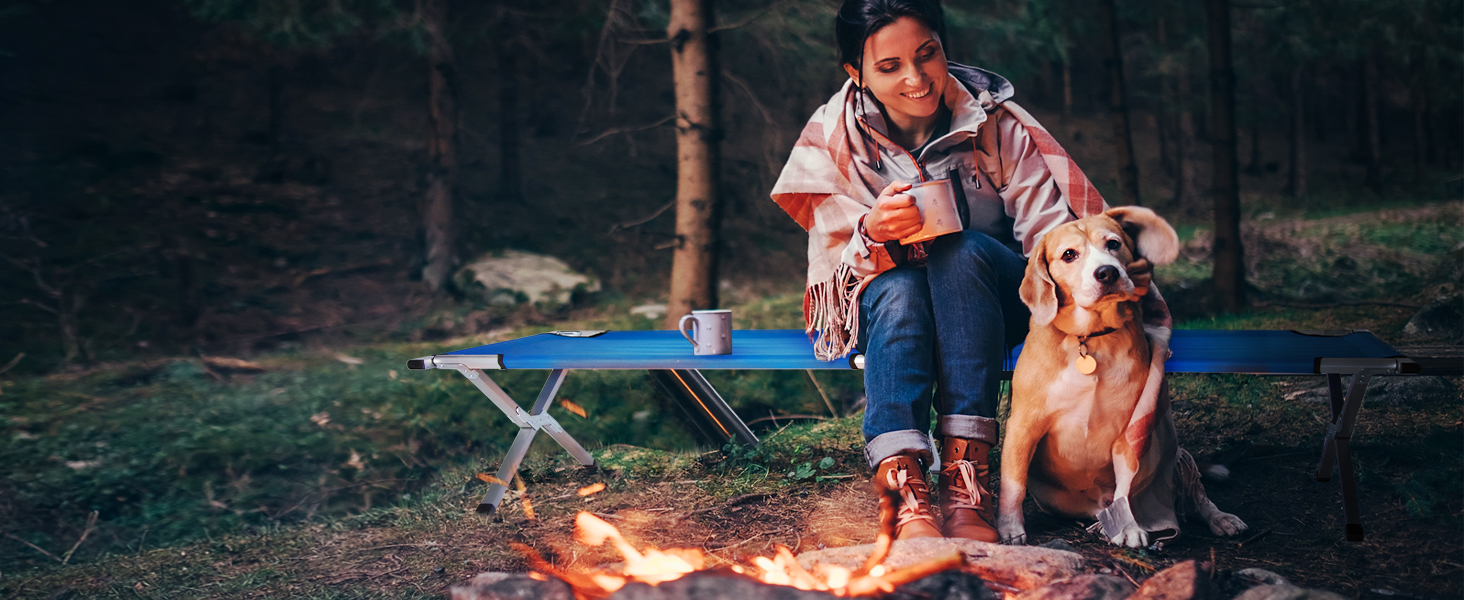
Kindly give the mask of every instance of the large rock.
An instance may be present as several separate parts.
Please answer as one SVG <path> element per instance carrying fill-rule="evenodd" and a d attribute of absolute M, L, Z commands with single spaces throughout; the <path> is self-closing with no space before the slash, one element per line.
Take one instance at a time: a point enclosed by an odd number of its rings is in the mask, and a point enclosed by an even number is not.
<path fill-rule="evenodd" d="M 1253 587 L 1235 597 L 1234 600 L 1344 600 L 1344 597 L 1336 593 L 1320 590 L 1301 588 L 1287 584 L 1270 584 Z"/>
<path fill-rule="evenodd" d="M 1144 582 L 1135 593 L 1129 596 L 1129 600 L 1216 600 L 1219 595 L 1208 571 L 1195 561 L 1191 560 L 1174 565 L 1156 574 Z"/>
<path fill-rule="evenodd" d="M 575 291 L 594 292 L 600 289 L 599 281 L 591 277 L 574 271 L 565 263 L 557 258 L 514 250 L 507 250 L 500 253 L 492 253 L 481 256 L 461 268 L 454 276 L 453 280 L 458 289 L 471 298 L 490 305 L 513 306 L 525 303 L 533 303 L 545 309 L 553 309 L 567 305 Z"/>
<path fill-rule="evenodd" d="M 987 580 L 1026 590 L 1081 574 L 1087 562 L 1080 554 L 1031 546 L 1009 546 L 962 539 L 925 538 L 896 541 L 883 564 L 890 569 L 898 569 L 948 556 L 956 550 L 965 556 L 969 570 Z M 874 544 L 861 545 L 804 552 L 798 558 L 800 565 L 811 571 L 819 564 L 829 564 L 851 569 L 859 569 L 873 550 Z"/>
<path fill-rule="evenodd" d="M 1088 574 L 1057 581 L 1042 587 L 1024 592 L 1017 596 L 1017 600 L 1125 600 L 1136 590 L 1135 586 L 1126 579 L 1111 575 Z"/>
<path fill-rule="evenodd" d="M 1405 336 L 1412 339 L 1440 339 L 1452 341 L 1464 338 L 1464 311 L 1460 310 L 1464 302 L 1464 296 L 1452 295 L 1437 300 L 1420 309 L 1407 323 L 1403 330 Z"/>
<path fill-rule="evenodd" d="M 610 596 L 608 600 L 745 600 L 749 599 L 772 600 L 834 600 L 838 597 L 826 592 L 799 590 L 793 587 L 768 585 L 746 577 L 707 573 L 699 573 L 654 586 L 636 582 L 628 584 Z"/>
<path fill-rule="evenodd" d="M 526 573 L 485 572 L 478 575 L 466 585 L 451 587 L 449 594 L 450 600 L 575 600 L 571 587 L 561 580 L 550 578 L 546 581 L 532 578 Z"/>
<path fill-rule="evenodd" d="M 987 587 L 980 577 L 959 571 L 946 570 L 898 587 L 894 592 L 883 596 L 883 600 L 926 600 L 938 598 L 944 600 L 997 600 L 1001 597 Z"/>

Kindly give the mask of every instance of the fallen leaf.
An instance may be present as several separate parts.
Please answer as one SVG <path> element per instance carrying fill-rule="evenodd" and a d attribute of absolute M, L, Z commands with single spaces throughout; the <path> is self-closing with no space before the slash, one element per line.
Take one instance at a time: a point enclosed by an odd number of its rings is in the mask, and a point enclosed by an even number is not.
<path fill-rule="evenodd" d="M 508 487 L 508 483 L 492 475 L 484 473 L 477 473 L 476 478 L 487 483 L 503 485 L 503 486 Z"/>
<path fill-rule="evenodd" d="M 342 465 L 353 468 L 357 470 L 364 470 L 365 466 L 361 459 L 361 457 L 358 452 L 352 449 L 350 459 Z"/>
<path fill-rule="evenodd" d="M 336 353 L 334 356 L 335 359 L 343 363 L 350 365 L 359 365 L 364 364 L 365 360 L 340 353 Z"/>
<path fill-rule="evenodd" d="M 605 483 L 598 482 L 591 485 L 583 487 L 578 490 L 578 494 L 583 497 L 603 491 L 606 487 Z"/>
<path fill-rule="evenodd" d="M 253 362 L 236 358 L 220 357 L 203 357 L 203 362 L 208 366 L 217 369 L 230 371 L 251 372 L 262 372 L 266 369 L 258 364 Z"/>
<path fill-rule="evenodd" d="M 587 413 L 585 409 L 567 399 L 561 399 L 560 402 L 561 406 L 570 412 L 582 418 L 587 418 Z"/>
<path fill-rule="evenodd" d="M 397 371 L 393 370 L 389 370 L 388 375 L 389 379 L 394 380 L 398 379 L 398 375 Z"/>
<path fill-rule="evenodd" d="M 326 412 L 323 412 L 312 415 L 309 420 L 317 425 L 323 427 L 330 422 L 330 415 Z"/>

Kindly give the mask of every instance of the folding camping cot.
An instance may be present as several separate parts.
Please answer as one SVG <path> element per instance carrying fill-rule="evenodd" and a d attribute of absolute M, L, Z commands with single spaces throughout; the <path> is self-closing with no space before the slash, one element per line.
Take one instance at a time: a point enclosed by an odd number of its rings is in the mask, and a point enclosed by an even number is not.
<path fill-rule="evenodd" d="M 802 330 L 735 330 L 732 355 L 694 356 L 690 344 L 677 331 L 563 331 L 547 333 L 409 360 L 408 369 L 453 369 L 463 374 L 520 428 L 497 473 L 498 481 L 510 481 L 540 429 L 549 435 L 583 465 L 594 465 L 594 459 L 547 411 L 570 369 L 644 369 L 692 418 L 692 423 L 705 436 L 755 445 L 759 440 L 698 371 L 707 369 L 862 370 L 864 356 L 856 353 L 833 362 L 815 360 L 810 340 Z M 1456 374 L 1459 365 L 1406 358 L 1366 330 L 1287 331 L 1174 330 L 1171 342 L 1172 357 L 1166 363 L 1168 373 L 1230 373 L 1264 375 L 1326 375 L 1332 413 L 1315 479 L 1329 482 L 1335 465 L 1340 470 L 1347 540 L 1360 541 L 1363 537 L 1349 443 L 1370 377 L 1379 375 Z M 551 374 L 530 409 L 526 411 L 488 376 L 488 370 L 548 370 Z M 503 483 L 493 483 L 477 508 L 480 513 L 493 514 L 507 490 Z M 1007 377 L 1020 352 L 1020 345 L 1007 356 Z M 1343 375 L 1351 376 L 1344 389 Z"/>

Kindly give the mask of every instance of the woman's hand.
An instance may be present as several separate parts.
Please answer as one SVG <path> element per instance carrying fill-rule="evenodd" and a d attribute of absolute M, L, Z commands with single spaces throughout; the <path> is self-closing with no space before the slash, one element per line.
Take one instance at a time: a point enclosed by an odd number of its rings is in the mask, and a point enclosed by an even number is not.
<path fill-rule="evenodd" d="M 879 196 L 874 207 L 864 218 L 864 228 L 870 239 L 882 243 L 889 240 L 905 238 L 918 232 L 922 226 L 921 216 L 912 196 L 900 193 L 911 189 L 912 184 L 901 182 L 895 182 L 886 187 Z"/>

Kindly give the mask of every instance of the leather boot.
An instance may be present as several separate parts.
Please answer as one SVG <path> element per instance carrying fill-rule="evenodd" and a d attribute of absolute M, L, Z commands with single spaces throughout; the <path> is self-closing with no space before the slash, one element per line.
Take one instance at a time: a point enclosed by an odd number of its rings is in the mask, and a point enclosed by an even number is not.
<path fill-rule="evenodd" d="M 944 518 L 943 531 L 946 537 L 971 539 L 987 542 L 997 542 L 999 537 L 994 527 L 997 498 L 989 489 L 989 459 L 990 443 L 980 440 L 944 436 L 941 441 L 941 458 L 940 497 Z"/>
<path fill-rule="evenodd" d="M 888 490 L 897 490 L 900 500 L 896 507 L 895 539 L 928 538 L 941 538 L 941 533 L 936 527 L 930 504 L 930 492 L 920 460 L 912 455 L 896 455 L 881 461 L 877 468 L 872 482 L 878 493 L 883 494 Z"/>

